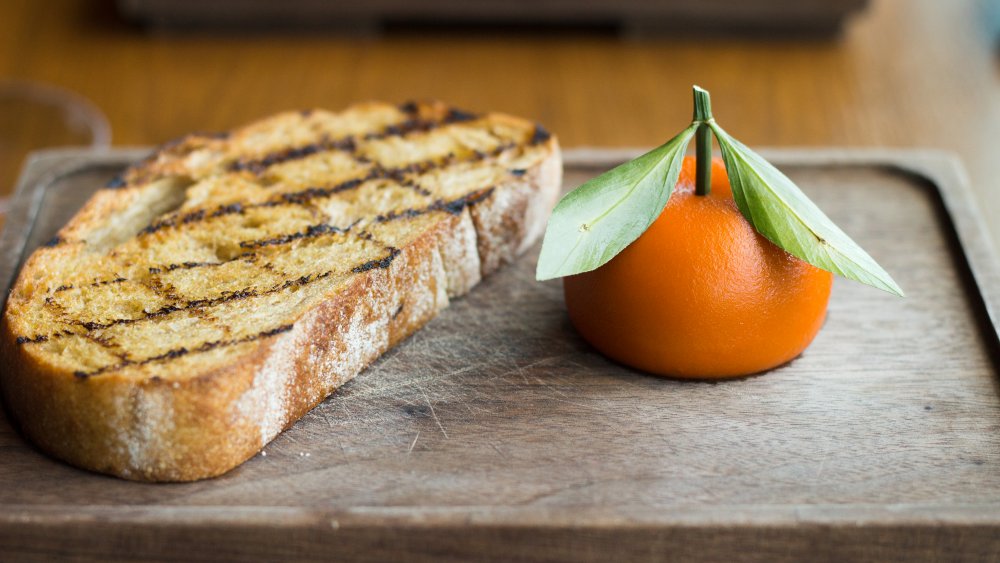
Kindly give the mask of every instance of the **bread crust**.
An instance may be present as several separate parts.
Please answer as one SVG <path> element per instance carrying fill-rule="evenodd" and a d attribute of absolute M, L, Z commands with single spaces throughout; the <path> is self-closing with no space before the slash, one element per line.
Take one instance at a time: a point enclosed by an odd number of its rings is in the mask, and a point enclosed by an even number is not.
<path fill-rule="evenodd" d="M 347 288 L 304 313 L 290 330 L 253 341 L 238 361 L 180 380 L 129 377 L 115 372 L 85 379 L 54 366 L 17 343 L 8 310 L 0 323 L 0 356 L 4 360 L 0 380 L 7 411 L 23 433 L 43 451 L 80 467 L 139 481 L 189 481 L 220 475 L 239 465 L 390 348 L 428 322 L 453 298 L 468 292 L 483 276 L 517 257 L 536 240 L 557 197 L 562 173 L 558 142 L 553 135 L 544 140 L 549 156 L 522 174 L 496 187 L 489 196 L 442 222 L 401 249 L 390 268 L 374 268 L 352 278 Z M 123 205 L 116 197 L 137 197 L 101 190 L 60 233 L 68 235 Z M 38 258 L 34 255 L 23 268 L 16 284 L 25 283 Z M 171 147 L 167 147 L 131 174 L 143 174 Z M 491 119 L 523 121 L 492 114 Z"/>

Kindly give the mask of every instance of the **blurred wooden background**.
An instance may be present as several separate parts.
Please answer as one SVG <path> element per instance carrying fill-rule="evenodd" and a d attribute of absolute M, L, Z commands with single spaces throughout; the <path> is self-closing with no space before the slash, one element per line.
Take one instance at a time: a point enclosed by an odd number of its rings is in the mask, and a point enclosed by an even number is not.
<path fill-rule="evenodd" d="M 193 130 L 221 130 L 280 110 L 314 107 L 338 108 L 362 99 L 440 98 L 474 110 L 494 109 L 538 119 L 559 135 L 564 146 L 651 146 L 666 139 L 687 124 L 691 114 L 690 87 L 694 82 L 711 90 L 717 119 L 732 133 L 752 146 L 919 146 L 952 150 L 962 157 L 997 241 L 1000 223 L 1000 57 L 983 15 L 989 0 L 874 0 L 869 8 L 852 19 L 840 38 L 822 40 L 685 36 L 634 39 L 582 31 L 495 33 L 476 31 L 393 32 L 379 37 L 341 37 L 315 32 L 254 34 L 149 32 L 119 21 L 108 0 L 4 0 L 0 9 L 0 77 L 35 80 L 67 88 L 88 97 L 108 115 L 115 145 L 152 145 Z M 5 135 L 44 135 L 44 126 L 24 126 L 6 131 Z M 2 192 L 10 192 L 10 179 L 3 179 Z"/>

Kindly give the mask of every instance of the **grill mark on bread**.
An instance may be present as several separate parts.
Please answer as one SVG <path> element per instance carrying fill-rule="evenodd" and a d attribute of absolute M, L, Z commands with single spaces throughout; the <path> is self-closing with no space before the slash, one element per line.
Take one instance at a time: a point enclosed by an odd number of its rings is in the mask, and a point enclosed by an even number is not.
<path fill-rule="evenodd" d="M 310 187 L 299 191 L 280 194 L 269 200 L 254 204 L 249 204 L 244 207 L 273 207 L 287 204 L 302 205 L 317 199 L 323 199 L 338 193 L 358 188 L 366 182 L 374 180 L 388 180 L 405 187 L 404 182 L 410 181 L 416 183 L 415 179 L 408 177 L 414 175 L 421 176 L 437 169 L 444 169 L 457 164 L 470 164 L 490 158 L 497 158 L 506 151 L 519 146 L 515 143 L 504 143 L 487 152 L 475 151 L 465 158 L 459 159 L 453 153 L 438 159 L 430 159 L 396 167 L 386 168 L 376 165 L 364 176 L 350 179 L 329 187 Z"/>
<path fill-rule="evenodd" d="M 242 214 L 244 211 L 242 203 L 238 202 L 229 204 L 218 207 L 210 216 L 213 217 L 221 216 L 231 214 Z"/>
<path fill-rule="evenodd" d="M 239 242 L 239 248 L 253 249 L 286 244 L 297 240 L 313 238 L 328 234 L 344 234 L 350 231 L 350 226 L 346 228 L 342 228 L 326 223 L 322 223 L 314 225 L 310 225 L 303 231 L 280 235 L 272 238 L 246 241 Z"/>
<path fill-rule="evenodd" d="M 283 193 L 269 200 L 255 204 L 249 204 L 253 207 L 273 207 L 285 205 L 305 205 L 316 199 L 326 198 L 338 193 L 355 189 L 361 186 L 365 182 L 379 177 L 374 171 L 362 177 L 350 179 L 329 187 L 310 187 L 299 191 Z"/>
<path fill-rule="evenodd" d="M 218 297 L 190 300 L 184 303 L 171 303 L 151 312 L 146 312 L 134 318 L 120 318 L 102 322 L 73 320 L 68 322 L 84 329 L 89 332 L 107 329 L 116 326 L 134 324 L 169 315 L 177 312 L 211 308 L 227 302 L 268 295 L 280 292 L 293 287 L 300 287 L 326 278 L 334 274 L 334 270 L 320 273 L 303 275 L 297 278 L 287 279 L 263 291 L 255 290 L 249 287 L 231 292 L 224 292 Z M 387 255 L 363 263 L 349 269 L 353 273 L 362 273 L 376 268 L 387 269 L 401 251 L 395 247 L 387 246 Z M 51 338 L 61 337 L 63 332 L 44 335 L 36 335 L 32 337 L 18 336 L 15 342 L 22 344 L 45 342 Z"/>
<path fill-rule="evenodd" d="M 82 285 L 89 287 L 98 287 L 116 284 L 128 281 L 128 279 L 117 274 L 114 278 L 103 280 L 95 279 L 95 281 Z M 57 286 L 56 288 L 47 290 L 46 293 L 56 294 L 75 289 L 75 285 L 71 283 Z M 54 304 L 51 297 L 45 297 L 45 304 Z"/>
<path fill-rule="evenodd" d="M 477 119 L 479 115 L 457 108 L 452 107 L 448 109 L 447 115 L 453 122 L 466 121 Z M 399 110 L 413 117 L 419 116 L 420 111 L 420 106 L 417 102 L 410 100 L 397 106 Z"/>
<path fill-rule="evenodd" d="M 551 138 L 551 134 L 540 124 L 536 124 L 530 141 L 530 145 L 535 146 L 547 142 Z"/>
<path fill-rule="evenodd" d="M 107 189 L 113 189 L 111 190 L 119 189 L 127 187 L 127 183 L 124 178 L 120 175 L 116 175 L 107 182 L 104 187 Z"/>
<path fill-rule="evenodd" d="M 114 277 L 116 278 L 105 280 L 96 280 L 88 285 L 92 287 L 98 287 L 103 286 L 120 283 L 127 281 L 129 281 L 125 278 L 120 276 Z"/>
<path fill-rule="evenodd" d="M 349 135 L 336 139 L 322 139 L 316 142 L 269 153 L 256 159 L 239 159 L 228 166 L 230 171 L 249 171 L 260 175 L 273 165 L 304 158 L 321 152 L 340 150 L 354 154 L 357 149 L 357 135 Z M 427 132 L 445 125 L 478 119 L 478 115 L 451 108 L 442 120 L 422 119 L 414 116 L 416 112 L 405 112 L 412 116 L 399 123 L 387 125 L 381 130 L 364 134 L 361 138 L 366 141 L 380 140 L 392 137 L 401 137 L 420 132 Z"/>
<path fill-rule="evenodd" d="M 474 113 L 466 111 L 454 107 L 449 109 L 444 123 L 456 123 L 469 121 L 473 121 L 479 118 L 480 116 Z"/>
<path fill-rule="evenodd" d="M 259 248 L 287 244 L 305 238 L 316 238 L 326 234 L 347 234 L 354 225 L 350 225 L 346 228 L 341 228 L 323 223 L 310 226 L 304 232 L 281 235 L 268 239 L 242 241 L 237 244 L 245 248 Z M 258 258 L 257 254 L 250 250 L 226 260 L 211 262 L 206 261 L 200 262 L 191 261 L 154 266 L 150 266 L 146 269 L 150 275 L 154 276 L 173 271 L 209 267 L 216 267 L 240 260 L 254 261 Z M 106 282 L 96 282 L 90 285 L 97 285 L 104 283 L 130 281 L 124 278 L 117 278 Z M 73 284 L 59 286 L 55 292 L 73 289 Z M 366 240 L 372 240 L 371 235 L 364 232 L 368 236 L 355 235 Z M 272 264 L 263 264 L 262 269 L 273 269 Z M 146 285 L 155 291 L 157 287 L 147 284 Z"/>
<path fill-rule="evenodd" d="M 165 300 L 175 302 L 184 299 L 176 293 L 176 288 L 172 285 L 163 281 L 163 280 L 155 275 L 151 274 L 149 278 L 140 283 L 154 292 L 159 297 Z"/>
<path fill-rule="evenodd" d="M 317 153 L 335 150 L 341 150 L 353 153 L 356 149 L 356 141 L 354 136 L 348 136 L 334 140 L 324 139 L 299 147 L 294 147 L 271 153 L 256 159 L 240 159 L 233 162 L 228 166 L 229 170 L 234 172 L 247 171 L 260 175 L 273 165 L 307 157 Z"/>
<path fill-rule="evenodd" d="M 207 218 L 215 218 L 235 214 L 243 214 L 245 211 L 245 206 L 241 203 L 235 203 L 220 206 L 210 212 L 204 209 L 199 209 L 194 211 L 160 220 L 152 223 L 140 231 L 136 236 L 148 235 L 169 227 L 175 227 L 181 225 L 187 225 L 203 221 Z"/>
<path fill-rule="evenodd" d="M 318 199 L 325 199 L 339 193 L 356 189 L 368 181 L 379 180 L 387 180 L 401 186 L 416 190 L 423 195 L 429 195 L 428 191 L 420 187 L 412 176 L 421 176 L 434 170 L 443 169 L 459 164 L 468 164 L 498 157 L 508 150 L 520 147 L 517 143 L 509 142 L 501 144 L 487 152 L 474 151 L 467 157 L 461 159 L 452 154 L 447 155 L 443 158 L 420 161 L 397 167 L 386 168 L 376 165 L 370 169 L 366 175 L 349 179 L 333 185 L 324 187 L 314 186 L 297 191 L 279 194 L 270 199 L 256 203 L 235 203 L 216 207 L 212 210 L 200 209 L 156 221 L 140 231 L 137 236 L 149 235 L 165 229 L 194 224 L 233 214 L 244 214 L 248 209 L 274 207 L 289 205 L 305 206 Z"/>
<path fill-rule="evenodd" d="M 21 345 L 31 343 L 39 343 L 48 341 L 50 336 L 45 334 L 37 334 L 33 336 L 17 336 L 15 340 L 16 344 Z"/>
<path fill-rule="evenodd" d="M 385 223 L 400 219 L 412 218 L 436 211 L 442 211 L 454 215 L 460 214 L 465 208 L 473 205 L 489 197 L 494 191 L 495 187 L 490 187 L 478 190 L 452 200 L 437 200 L 427 207 L 421 208 L 412 208 L 401 210 L 395 210 L 388 213 L 376 216 L 374 220 L 378 223 Z"/>
<path fill-rule="evenodd" d="M 350 270 L 354 273 L 363 273 L 373 269 L 386 269 L 390 267 L 393 261 L 401 252 L 398 248 L 392 247 L 388 247 L 389 253 L 388 255 L 380 259 L 371 260 L 353 268 Z"/>
<path fill-rule="evenodd" d="M 240 338 L 227 340 L 207 341 L 194 348 L 180 347 L 172 349 L 160 354 L 137 360 L 132 360 L 125 357 L 118 363 L 105 366 L 93 371 L 88 372 L 80 370 L 74 371 L 74 376 L 80 379 L 85 380 L 91 377 L 116 371 L 133 365 L 138 366 L 156 362 L 173 360 L 190 354 L 207 352 L 218 348 L 231 346 L 246 343 L 273 336 L 290 331 L 294 328 L 294 323 L 290 323 Z"/>
<path fill-rule="evenodd" d="M 189 269 L 203 267 L 219 266 L 227 262 L 202 262 L 186 261 L 188 262 L 174 263 L 163 266 L 154 266 L 148 267 L 148 271 L 151 275 L 155 275 L 180 269 Z M 238 256 L 232 260 L 236 260 L 242 256 Z"/>
<path fill-rule="evenodd" d="M 72 321 L 80 326 L 89 331 L 103 330 L 115 326 L 133 324 L 150 320 L 172 314 L 176 312 L 211 308 L 224 303 L 273 294 L 297 286 L 303 286 L 328 277 L 335 272 L 327 271 L 322 273 L 305 275 L 295 279 L 290 279 L 262 291 L 255 290 L 249 287 L 236 291 L 224 292 L 218 297 L 190 300 L 182 304 L 178 303 L 173 303 L 166 305 L 155 311 L 146 312 L 135 318 L 125 318 L 113 319 L 104 322 L 88 321 Z"/>
<path fill-rule="evenodd" d="M 415 182 L 409 180 L 400 183 L 401 186 L 406 187 L 412 190 L 418 194 L 427 197 L 433 196 L 433 193 Z"/>

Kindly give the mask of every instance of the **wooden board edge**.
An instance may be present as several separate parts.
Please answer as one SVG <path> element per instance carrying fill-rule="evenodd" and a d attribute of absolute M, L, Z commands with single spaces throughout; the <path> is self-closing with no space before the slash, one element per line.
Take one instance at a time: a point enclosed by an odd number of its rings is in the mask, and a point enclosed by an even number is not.
<path fill-rule="evenodd" d="M 201 561 L 334 559 L 344 561 L 467 561 L 653 561 L 672 560 L 695 561 L 892 561 L 985 560 L 1000 552 L 998 525 L 975 517 L 955 522 L 937 515 L 919 519 L 883 521 L 884 507 L 859 520 L 849 515 L 832 521 L 814 520 L 792 509 L 785 520 L 762 523 L 743 514 L 727 515 L 720 511 L 700 521 L 664 524 L 659 517 L 586 515 L 567 509 L 561 514 L 542 514 L 525 520 L 512 512 L 499 518 L 495 512 L 476 514 L 460 507 L 407 514 L 406 508 L 373 509 L 366 513 L 330 513 L 270 508 L 266 513 L 246 512 L 241 509 L 204 509 L 194 515 L 190 509 L 170 508 L 168 514 L 143 514 L 141 509 L 109 506 L 108 511 L 21 520 L 8 516 L 0 519 L 0 540 L 5 556 L 21 560 L 46 560 L 56 554 L 82 559 L 113 560 Z"/>
<path fill-rule="evenodd" d="M 991 503 L 971 504 L 867 504 L 757 505 L 690 505 L 673 512 L 647 506 L 585 507 L 549 507 L 538 505 L 506 507 L 470 505 L 440 506 L 361 506 L 348 509 L 328 509 L 280 506 L 84 505 L 5 505 L 0 517 L 0 528 L 33 523 L 74 525 L 97 522 L 145 525 L 164 525 L 177 524 L 211 526 L 234 524 L 297 527 L 323 525 L 363 527 L 377 525 L 420 527 L 456 526 L 530 528 L 559 527 L 610 528 L 744 526 L 797 527 L 815 525 L 851 527 L 873 525 L 912 527 L 945 525 L 1000 528 L 1000 506 Z"/>

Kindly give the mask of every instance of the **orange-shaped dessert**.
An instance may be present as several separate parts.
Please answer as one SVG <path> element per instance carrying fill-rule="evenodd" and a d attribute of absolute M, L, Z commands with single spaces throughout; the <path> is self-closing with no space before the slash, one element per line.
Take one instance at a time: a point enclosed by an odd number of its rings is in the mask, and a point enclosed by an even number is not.
<path fill-rule="evenodd" d="M 734 202 L 725 168 L 718 158 L 712 163 L 710 192 L 704 195 L 695 194 L 695 158 L 686 157 L 678 182 L 661 215 L 644 233 L 610 261 L 597 269 L 564 278 L 565 298 L 571 320 L 581 335 L 602 353 L 619 362 L 651 373 L 684 378 L 720 378 L 754 374 L 783 364 L 798 356 L 809 345 L 824 322 L 833 274 L 798 259 L 767 240 L 744 218 Z"/>

